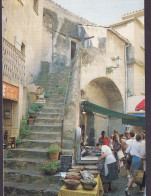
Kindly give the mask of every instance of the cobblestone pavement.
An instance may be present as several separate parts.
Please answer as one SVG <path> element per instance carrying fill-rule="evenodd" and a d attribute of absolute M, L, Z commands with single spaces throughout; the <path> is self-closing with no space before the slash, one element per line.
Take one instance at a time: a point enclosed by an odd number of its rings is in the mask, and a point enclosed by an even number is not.
<path fill-rule="evenodd" d="M 127 181 L 126 170 L 124 166 L 121 168 L 121 172 L 119 174 L 119 179 L 117 181 L 113 181 L 112 184 L 113 191 L 112 192 L 104 193 L 104 196 L 126 196 L 125 192 L 126 184 L 127 186 Z M 134 188 L 131 187 L 129 190 L 130 194 L 130 196 L 143 196 L 143 193 L 139 191 L 139 186 L 138 186 Z"/>

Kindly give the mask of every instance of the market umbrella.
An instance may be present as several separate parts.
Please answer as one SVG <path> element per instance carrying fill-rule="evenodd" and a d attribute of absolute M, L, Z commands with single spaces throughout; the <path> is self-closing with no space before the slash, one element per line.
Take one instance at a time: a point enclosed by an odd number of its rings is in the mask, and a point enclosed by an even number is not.
<path fill-rule="evenodd" d="M 135 111 L 137 111 L 144 110 L 145 112 L 145 99 L 144 99 L 135 107 Z"/>

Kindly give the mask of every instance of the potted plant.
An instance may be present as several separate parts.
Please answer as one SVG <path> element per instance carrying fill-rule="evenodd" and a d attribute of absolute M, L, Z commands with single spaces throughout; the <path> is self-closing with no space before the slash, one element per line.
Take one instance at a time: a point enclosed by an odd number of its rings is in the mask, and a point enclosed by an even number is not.
<path fill-rule="evenodd" d="M 51 160 L 53 161 L 47 161 L 44 163 L 43 164 L 41 167 L 42 170 L 48 175 L 53 175 L 57 173 L 57 172 L 60 168 L 60 162 L 55 160 Z"/>
<path fill-rule="evenodd" d="M 49 154 L 50 161 L 51 160 L 58 160 L 59 154 L 60 151 L 61 153 L 61 146 L 59 145 L 53 145 L 55 144 L 52 145 L 46 149 Z"/>

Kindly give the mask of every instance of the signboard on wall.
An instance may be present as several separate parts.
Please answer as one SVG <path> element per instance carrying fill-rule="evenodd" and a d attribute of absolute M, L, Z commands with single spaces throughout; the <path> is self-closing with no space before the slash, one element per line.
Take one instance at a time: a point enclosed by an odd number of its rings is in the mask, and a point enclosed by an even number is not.
<path fill-rule="evenodd" d="M 3 98 L 6 99 L 13 100 L 14 101 L 18 101 L 19 89 L 19 88 L 12 85 L 8 84 L 4 82 L 3 83 Z"/>

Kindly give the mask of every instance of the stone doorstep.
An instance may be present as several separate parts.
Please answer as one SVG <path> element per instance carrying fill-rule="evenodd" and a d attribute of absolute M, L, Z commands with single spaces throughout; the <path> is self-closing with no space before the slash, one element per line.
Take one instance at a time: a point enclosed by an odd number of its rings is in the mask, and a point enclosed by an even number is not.
<path fill-rule="evenodd" d="M 51 113 L 58 112 L 62 112 L 63 109 L 59 107 L 57 108 L 53 108 L 55 107 L 51 108 L 53 107 L 48 107 L 44 109 L 43 108 L 42 113 L 47 112 L 45 113 L 53 112 Z"/>
<path fill-rule="evenodd" d="M 59 191 L 62 186 L 62 184 L 55 184 L 57 183 L 51 184 L 41 184 L 43 183 L 35 184 L 29 184 L 17 183 L 9 182 L 5 182 L 4 184 L 4 188 L 5 196 L 11 196 L 12 190 L 14 194 L 12 195 L 24 196 L 53 196 L 57 196 Z"/>
<path fill-rule="evenodd" d="M 61 142 L 59 138 L 59 140 L 34 140 L 26 139 L 22 139 L 22 143 L 16 148 L 30 148 L 28 147 L 33 148 L 46 148 L 53 144 L 59 143 L 58 144 L 62 143 Z"/>
<path fill-rule="evenodd" d="M 16 158 L 4 158 L 4 164 L 5 168 L 11 168 L 19 170 L 18 169 L 36 170 L 40 170 L 42 163 L 43 163 L 47 160 L 49 159 L 39 158 L 41 159 L 35 158 L 37 159 L 32 158 L 28 159 L 30 158 L 20 158 L 14 157 Z"/>
<path fill-rule="evenodd" d="M 61 116 L 62 118 L 62 113 L 55 113 L 57 114 L 53 113 L 42 113 L 41 115 L 40 113 L 36 119 L 38 118 L 39 119 L 54 118 L 58 118 L 56 119 L 60 118 L 62 119 Z"/>
<path fill-rule="evenodd" d="M 50 120 L 50 122 L 53 121 L 51 122 L 58 121 L 62 120 L 62 118 L 54 118 L 42 117 L 40 118 L 38 117 L 35 119 L 35 123 L 38 119 L 38 121 L 41 120 L 45 120 L 45 123 L 48 119 L 48 123 Z"/>
<path fill-rule="evenodd" d="M 50 132 L 42 131 L 44 132 L 31 131 L 27 137 L 25 138 L 30 139 L 38 139 L 42 140 L 45 139 L 43 140 L 48 139 L 61 139 L 61 132 Z"/>
<path fill-rule="evenodd" d="M 45 150 L 47 149 L 43 149 L 39 148 L 40 149 L 32 148 L 15 148 L 17 149 L 12 149 L 8 150 L 10 155 L 11 153 L 12 155 L 12 157 L 17 157 L 15 158 L 19 157 L 17 158 L 21 157 L 25 157 L 31 159 L 31 158 L 48 159 L 49 157 L 49 155 L 47 151 Z M 8 155 L 9 154 L 5 155 L 8 156 Z"/>
<path fill-rule="evenodd" d="M 5 181 L 9 181 L 10 183 L 10 181 L 17 182 L 21 183 L 22 181 L 28 183 L 36 184 L 39 183 L 50 184 L 50 180 L 51 182 L 52 183 L 57 183 L 60 179 L 61 177 L 60 172 L 53 176 L 46 175 L 44 171 L 40 170 L 23 170 L 9 169 L 5 168 L 4 171 Z"/>
<path fill-rule="evenodd" d="M 52 123 L 50 124 L 55 126 L 53 127 L 58 126 L 62 126 L 62 122 L 58 123 L 54 122 L 46 122 L 48 123 Z M 40 125 L 43 126 L 40 124 L 36 123 L 36 120 L 34 124 L 37 126 Z M 43 123 L 43 125 L 46 125 L 46 123 Z"/>

